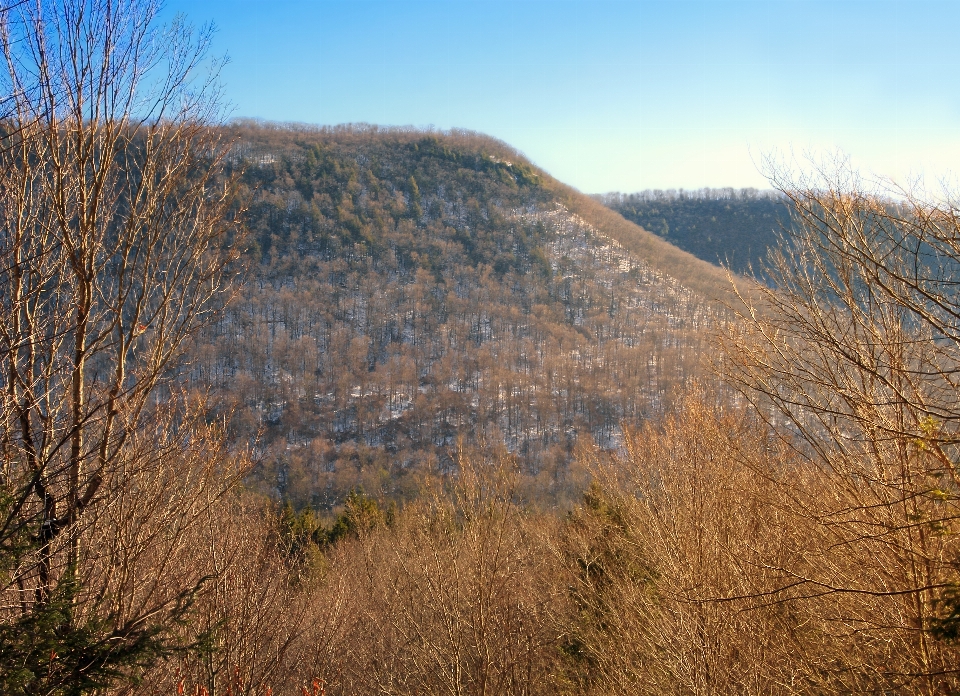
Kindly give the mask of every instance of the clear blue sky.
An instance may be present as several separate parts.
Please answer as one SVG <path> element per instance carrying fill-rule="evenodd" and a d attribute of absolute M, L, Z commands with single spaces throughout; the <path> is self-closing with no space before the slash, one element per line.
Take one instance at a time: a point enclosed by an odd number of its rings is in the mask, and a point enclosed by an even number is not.
<path fill-rule="evenodd" d="M 845 151 L 863 170 L 901 180 L 922 173 L 929 182 L 960 171 L 960 1 L 888 0 L 659 0 L 168 0 L 166 13 L 182 12 L 194 23 L 213 21 L 218 28 L 214 51 L 231 59 L 222 76 L 234 115 L 323 124 L 355 122 L 473 129 L 505 140 L 556 177 L 587 192 L 632 191 L 650 188 L 767 186 L 756 165 L 765 154 Z"/>

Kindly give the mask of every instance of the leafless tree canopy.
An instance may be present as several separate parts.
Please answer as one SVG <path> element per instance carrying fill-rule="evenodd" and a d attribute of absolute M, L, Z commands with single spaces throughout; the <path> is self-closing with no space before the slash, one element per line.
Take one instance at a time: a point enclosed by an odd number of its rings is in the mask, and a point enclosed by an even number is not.
<path fill-rule="evenodd" d="M 772 480 L 795 493 L 794 516 L 816 522 L 811 538 L 820 540 L 805 552 L 819 561 L 807 570 L 785 563 L 781 570 L 811 593 L 856 594 L 876 598 L 874 612 L 851 621 L 866 636 L 911 636 L 906 648 L 919 689 L 937 694 L 954 678 L 954 667 L 930 633 L 956 580 L 958 507 L 958 369 L 960 362 L 957 285 L 960 280 L 958 208 L 949 196 L 936 201 L 910 190 L 871 186 L 842 164 L 799 180 L 774 179 L 793 202 L 798 232 L 771 259 L 772 288 L 743 312 L 743 333 L 728 341 L 730 374 L 746 395 L 786 436 L 795 438 L 803 462 Z M 845 570 L 846 559 L 857 561 Z"/>
<path fill-rule="evenodd" d="M 135 524 L 142 532 L 174 505 L 216 498 L 211 490 L 193 489 L 190 456 L 172 462 L 172 453 L 187 454 L 203 441 L 213 447 L 224 438 L 203 425 L 193 397 L 176 404 L 173 392 L 157 389 L 182 351 L 183 343 L 221 307 L 231 281 L 233 188 L 219 176 L 224 149 L 215 126 L 219 116 L 215 70 L 203 78 L 210 32 L 197 32 L 179 20 L 166 29 L 157 27 L 158 4 L 139 0 L 29 1 L 0 10 L 0 91 L 4 96 L 0 138 L 0 479 L 4 496 L 0 512 L 0 541 L 6 562 L 0 581 L 3 620 L 39 610 L 70 582 L 95 598 L 88 610 L 108 617 L 108 629 L 121 633 L 176 604 L 167 593 L 143 599 L 142 576 L 121 577 L 136 567 L 137 546 L 112 547 L 110 537 Z M 180 466 L 186 491 L 164 490 L 161 482 Z M 222 469 L 206 483 L 222 489 L 234 476 L 222 460 Z M 80 602 L 76 622 L 81 623 L 88 606 Z"/>

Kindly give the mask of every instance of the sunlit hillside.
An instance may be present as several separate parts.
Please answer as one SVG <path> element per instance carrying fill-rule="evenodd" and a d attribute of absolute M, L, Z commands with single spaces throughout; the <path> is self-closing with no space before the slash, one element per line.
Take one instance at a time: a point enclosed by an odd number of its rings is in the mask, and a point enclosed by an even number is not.
<path fill-rule="evenodd" d="M 781 235 L 791 230 L 790 205 L 779 192 L 750 189 L 730 189 L 705 189 L 694 191 L 658 190 L 629 194 L 613 193 L 595 197 L 600 201 L 624 217 L 701 259 L 731 269 L 737 273 L 759 272 L 766 261 L 768 249 L 781 245 Z"/>
<path fill-rule="evenodd" d="M 452 468 L 458 446 L 503 447 L 521 458 L 535 494 L 561 498 L 569 492 L 568 469 L 578 442 L 616 450 L 622 439 L 621 425 L 662 413 L 682 385 L 703 374 L 701 359 L 723 313 L 714 300 L 730 291 L 723 272 L 649 234 L 593 200 L 553 180 L 504 144 L 482 135 L 354 127 L 322 129 L 242 123 L 233 128 L 232 167 L 243 170 L 241 199 L 247 208 L 249 270 L 242 294 L 199 344 L 190 376 L 235 400 L 238 436 L 251 437 L 261 429 L 268 454 L 258 476 L 265 490 L 297 502 L 331 509 L 354 487 L 401 498 L 415 495 L 427 481 Z"/>

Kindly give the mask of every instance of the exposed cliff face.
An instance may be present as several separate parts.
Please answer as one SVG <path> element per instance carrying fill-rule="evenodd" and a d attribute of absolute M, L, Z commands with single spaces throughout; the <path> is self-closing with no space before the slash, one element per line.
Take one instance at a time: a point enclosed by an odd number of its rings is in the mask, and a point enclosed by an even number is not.
<path fill-rule="evenodd" d="M 703 288 L 716 280 L 695 271 L 699 263 L 546 176 L 500 142 L 477 135 L 355 129 L 309 131 L 258 127 L 238 127 L 233 164 L 244 167 L 252 265 L 244 293 L 198 347 L 191 374 L 196 382 L 211 385 L 235 402 L 238 434 L 248 438 L 260 427 L 269 452 L 258 475 L 263 485 L 304 504 L 333 505 L 354 485 L 399 496 L 413 496 L 429 479 L 453 465 L 458 446 L 503 446 L 518 456 L 536 493 L 560 498 L 567 487 L 568 463 L 578 440 L 617 448 L 621 421 L 633 422 L 660 410 L 670 399 L 674 386 L 698 376 L 708 333 L 721 316 Z M 696 275 L 693 289 L 674 275 Z"/>

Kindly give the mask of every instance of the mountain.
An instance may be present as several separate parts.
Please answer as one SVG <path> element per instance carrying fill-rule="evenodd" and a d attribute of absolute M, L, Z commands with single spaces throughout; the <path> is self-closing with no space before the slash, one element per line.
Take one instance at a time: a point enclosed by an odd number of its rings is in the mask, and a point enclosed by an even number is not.
<path fill-rule="evenodd" d="M 366 126 L 316 128 L 244 122 L 232 126 L 231 167 L 241 174 L 241 196 L 249 229 L 247 279 L 239 298 L 196 345 L 189 372 L 192 383 L 218 391 L 230 405 L 237 438 L 260 436 L 264 451 L 255 484 L 299 504 L 331 510 L 356 486 L 392 498 L 412 498 L 453 465 L 459 448 L 506 449 L 518 459 L 532 496 L 556 503 L 574 487 L 570 466 L 578 441 L 618 448 L 621 423 L 640 421 L 668 407 L 678 385 L 700 377 L 710 334 L 725 319 L 720 301 L 730 292 L 724 272 L 661 240 L 592 199 L 554 180 L 502 142 L 466 131 L 439 132 Z"/>
<path fill-rule="evenodd" d="M 656 190 L 630 194 L 613 193 L 597 196 L 598 200 L 627 219 L 701 259 L 716 264 L 721 264 L 737 273 L 746 273 L 750 268 L 759 269 L 766 257 L 767 249 L 778 244 L 780 232 L 790 227 L 790 209 L 782 197 L 772 191 L 721 189 L 703 189 L 696 191 Z"/>

